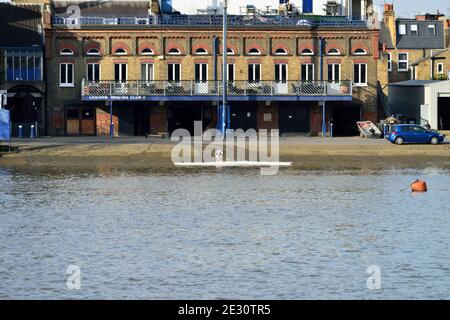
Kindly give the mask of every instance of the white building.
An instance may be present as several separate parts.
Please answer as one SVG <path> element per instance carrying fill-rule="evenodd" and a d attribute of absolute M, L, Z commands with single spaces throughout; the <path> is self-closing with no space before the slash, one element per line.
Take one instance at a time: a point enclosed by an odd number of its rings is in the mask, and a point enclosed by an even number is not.
<path fill-rule="evenodd" d="M 284 12 L 288 2 L 291 6 L 291 11 L 295 13 L 300 13 L 319 15 L 338 15 L 364 19 L 373 13 L 373 0 L 276 0 L 228 0 L 228 12 L 233 15 L 246 14 L 276 14 Z M 162 9 L 164 13 L 178 12 L 182 14 L 221 14 L 223 10 L 223 0 L 198 0 L 194 1 L 178 0 L 159 0 Z"/>

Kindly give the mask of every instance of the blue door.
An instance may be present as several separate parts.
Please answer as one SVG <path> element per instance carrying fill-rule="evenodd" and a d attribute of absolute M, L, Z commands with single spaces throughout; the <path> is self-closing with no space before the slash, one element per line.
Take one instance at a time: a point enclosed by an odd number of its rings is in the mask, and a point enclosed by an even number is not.
<path fill-rule="evenodd" d="M 313 13 L 313 0 L 303 0 L 303 13 Z"/>

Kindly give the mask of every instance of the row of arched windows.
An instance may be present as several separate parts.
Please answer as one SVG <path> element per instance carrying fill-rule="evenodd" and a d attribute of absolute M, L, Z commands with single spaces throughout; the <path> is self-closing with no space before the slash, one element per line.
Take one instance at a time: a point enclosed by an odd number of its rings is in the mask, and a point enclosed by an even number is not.
<path fill-rule="evenodd" d="M 115 48 L 113 54 L 116 55 L 128 55 L 128 50 L 120 46 Z M 96 48 L 90 48 L 86 53 L 87 56 L 100 56 L 101 54 L 100 50 Z M 312 49 L 308 48 L 303 48 L 299 55 L 310 56 L 316 55 Z M 74 51 L 69 48 L 64 48 L 60 50 L 59 54 L 63 56 L 74 55 Z M 156 55 L 153 49 L 146 47 L 140 50 L 140 54 L 145 55 Z M 363 48 L 358 47 L 352 51 L 354 55 L 367 55 L 367 51 Z M 255 47 L 248 49 L 248 55 L 262 55 L 261 50 Z M 170 55 L 181 55 L 182 53 L 180 49 L 174 47 L 169 49 L 167 53 Z M 325 53 L 328 55 L 340 55 L 342 54 L 339 49 L 335 48 L 331 48 Z M 199 55 L 207 55 L 210 53 L 204 48 L 202 47 L 195 50 L 194 54 Z M 288 55 L 287 49 L 279 48 L 274 51 L 274 55 Z M 227 54 L 232 55 L 236 54 L 234 50 L 230 48 L 227 49 Z"/>

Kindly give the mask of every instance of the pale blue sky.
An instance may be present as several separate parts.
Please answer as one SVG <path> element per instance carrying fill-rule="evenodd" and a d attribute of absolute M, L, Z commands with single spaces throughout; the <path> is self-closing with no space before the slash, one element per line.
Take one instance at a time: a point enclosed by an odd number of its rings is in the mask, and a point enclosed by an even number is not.
<path fill-rule="evenodd" d="M 446 15 L 450 14 L 450 0 L 385 0 L 387 1 L 379 0 L 374 0 L 375 3 L 383 5 L 383 3 L 394 3 L 394 8 L 398 16 L 405 17 L 412 17 L 416 14 L 425 12 L 434 13 L 439 9 L 440 12 Z"/>

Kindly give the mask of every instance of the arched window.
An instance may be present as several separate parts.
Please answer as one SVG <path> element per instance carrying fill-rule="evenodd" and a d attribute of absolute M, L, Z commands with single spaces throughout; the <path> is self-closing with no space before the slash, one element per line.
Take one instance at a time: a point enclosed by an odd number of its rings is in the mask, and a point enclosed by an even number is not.
<path fill-rule="evenodd" d="M 261 55 L 261 51 L 259 49 L 255 48 L 251 48 L 248 52 L 249 55 Z"/>
<path fill-rule="evenodd" d="M 335 48 L 332 48 L 328 50 L 327 54 L 330 55 L 340 55 L 340 51 L 339 50 Z"/>
<path fill-rule="evenodd" d="M 91 48 L 93 49 L 89 49 L 86 54 L 90 56 L 99 56 L 100 54 L 100 50 L 95 48 Z"/>
<path fill-rule="evenodd" d="M 71 49 L 67 48 L 64 48 L 60 50 L 60 55 L 74 55 L 74 53 Z"/>
<path fill-rule="evenodd" d="M 198 48 L 195 52 L 196 55 L 207 55 L 208 53 L 206 49 L 202 48 Z"/>
<path fill-rule="evenodd" d="M 306 48 L 307 49 L 303 49 L 301 52 L 301 55 L 314 55 L 314 53 L 312 49 Z"/>
<path fill-rule="evenodd" d="M 143 50 L 142 48 L 141 54 L 144 55 L 154 55 L 154 51 L 150 48 L 144 48 Z"/>
<path fill-rule="evenodd" d="M 229 48 L 227 48 L 227 54 L 230 55 L 234 55 L 235 53 L 233 49 Z"/>
<path fill-rule="evenodd" d="M 358 49 L 354 50 L 354 54 L 357 55 L 366 55 L 367 53 L 365 49 L 361 48 L 356 48 Z"/>
<path fill-rule="evenodd" d="M 286 50 L 282 48 L 279 48 L 275 50 L 275 55 L 286 55 L 288 54 Z"/>
<path fill-rule="evenodd" d="M 181 53 L 179 49 L 175 48 L 171 48 L 168 53 L 168 54 L 173 55 L 181 55 Z"/>
<path fill-rule="evenodd" d="M 116 49 L 114 53 L 114 54 L 119 55 L 126 55 L 127 53 L 127 52 L 124 48 L 120 48 L 120 47 Z"/>

